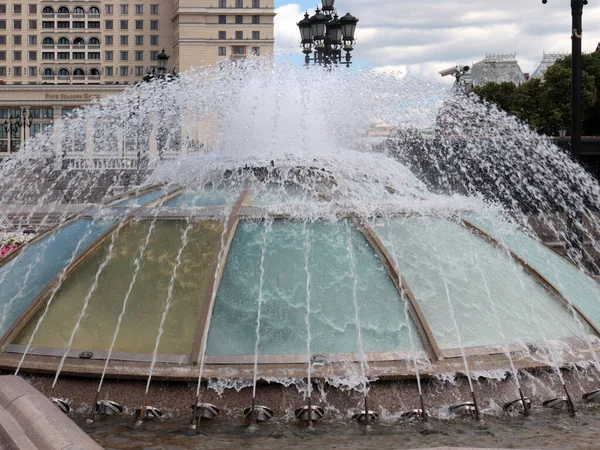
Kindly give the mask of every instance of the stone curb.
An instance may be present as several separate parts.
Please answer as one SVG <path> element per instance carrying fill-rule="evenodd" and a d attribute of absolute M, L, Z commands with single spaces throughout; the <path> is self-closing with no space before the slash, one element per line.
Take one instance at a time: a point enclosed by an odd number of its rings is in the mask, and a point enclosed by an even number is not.
<path fill-rule="evenodd" d="M 48 450 L 78 449 L 83 450 L 101 450 L 100 446 L 84 432 L 48 399 L 19 376 L 0 376 L 0 448 L 4 449 L 27 450 L 31 449 Z"/>

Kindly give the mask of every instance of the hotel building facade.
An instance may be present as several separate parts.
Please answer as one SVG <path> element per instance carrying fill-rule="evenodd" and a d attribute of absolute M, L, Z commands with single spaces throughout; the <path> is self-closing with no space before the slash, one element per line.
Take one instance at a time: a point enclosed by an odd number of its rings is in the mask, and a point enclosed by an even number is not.
<path fill-rule="evenodd" d="M 37 134 L 78 107 L 87 104 L 95 98 L 116 94 L 138 81 L 150 70 L 158 65 L 157 57 L 163 48 L 169 56 L 168 69 L 180 72 L 201 65 L 213 65 L 228 59 L 238 60 L 250 55 L 272 55 L 274 44 L 274 0 L 0 0 L 0 158 L 16 152 L 24 139 Z M 3 124 L 21 116 L 23 110 L 32 120 L 31 127 L 8 130 Z"/>

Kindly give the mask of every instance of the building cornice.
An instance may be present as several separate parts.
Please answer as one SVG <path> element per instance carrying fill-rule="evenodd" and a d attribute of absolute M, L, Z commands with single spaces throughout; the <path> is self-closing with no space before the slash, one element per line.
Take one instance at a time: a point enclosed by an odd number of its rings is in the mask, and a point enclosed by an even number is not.
<path fill-rule="evenodd" d="M 134 85 L 112 85 L 100 84 L 80 85 L 66 84 L 53 84 L 20 85 L 11 84 L 0 85 L 0 92 L 23 92 L 27 91 L 34 92 L 40 91 L 44 92 L 63 91 L 67 90 L 71 92 L 81 92 L 98 91 L 113 92 L 117 93 L 123 91 L 126 87 L 131 87 Z"/>

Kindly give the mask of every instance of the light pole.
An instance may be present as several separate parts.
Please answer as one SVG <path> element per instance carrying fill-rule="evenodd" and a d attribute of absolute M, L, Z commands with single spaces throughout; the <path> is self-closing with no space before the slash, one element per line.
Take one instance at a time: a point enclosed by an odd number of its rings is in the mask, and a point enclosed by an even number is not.
<path fill-rule="evenodd" d="M 19 133 L 19 137 L 21 137 L 21 129 L 22 131 L 22 143 L 24 144 L 26 137 L 26 128 L 31 128 L 33 120 L 30 114 L 26 110 L 24 107 L 22 110 L 19 115 L 20 116 L 10 118 L 10 121 L 6 119 L 3 124 L 5 132 L 10 135 L 11 139 L 11 152 L 13 152 L 12 143 L 12 135 Z"/>
<path fill-rule="evenodd" d="M 341 64 L 349 67 L 352 59 L 351 54 L 355 40 L 354 35 L 359 19 L 348 13 L 340 19 L 334 6 L 335 0 L 322 0 L 322 9 L 317 8 L 314 15 L 310 18 L 307 11 L 302 20 L 297 23 L 301 36 L 301 43 L 305 57 L 305 64 L 309 65 L 311 61 L 316 64 L 321 64 L 327 66 Z M 342 58 L 342 51 L 346 52 Z M 313 57 L 309 56 L 314 52 Z"/>
<path fill-rule="evenodd" d="M 142 78 L 143 82 L 151 82 L 155 80 L 171 81 L 176 78 L 175 72 L 169 73 L 167 71 L 167 64 L 170 57 L 166 53 L 164 47 L 161 52 L 157 56 L 158 66 L 157 68 L 153 68 Z M 159 111 L 160 121 L 157 132 L 157 143 L 159 158 L 161 162 L 164 157 L 164 147 L 166 139 L 166 131 L 162 121 L 165 112 L 162 109 Z M 140 167 L 147 164 L 147 161 L 142 161 L 142 155 L 138 148 L 138 171 L 140 171 Z"/>
<path fill-rule="evenodd" d="M 578 162 L 581 156 L 581 95 L 582 73 L 582 58 L 581 54 L 582 44 L 582 22 L 583 6 L 588 4 L 588 0 L 571 0 L 572 24 L 572 105 L 571 151 Z M 542 4 L 547 4 L 547 0 L 542 0 Z"/>

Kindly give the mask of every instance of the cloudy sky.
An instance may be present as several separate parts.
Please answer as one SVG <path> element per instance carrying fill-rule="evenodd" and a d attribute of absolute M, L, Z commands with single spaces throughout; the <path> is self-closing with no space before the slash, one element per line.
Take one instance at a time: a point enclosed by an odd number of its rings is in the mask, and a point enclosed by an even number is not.
<path fill-rule="evenodd" d="M 442 81 L 437 71 L 458 64 L 471 64 L 483 59 L 486 53 L 517 53 L 517 58 L 523 71 L 533 73 L 540 61 L 544 51 L 570 51 L 570 34 L 571 25 L 570 2 L 566 0 L 549 0 L 545 6 L 538 0 L 336 0 L 336 7 L 341 15 L 350 12 L 360 19 L 357 30 L 357 42 L 354 53 L 360 64 L 382 70 L 398 70 L 406 74 L 420 76 L 435 82 Z M 313 15 L 318 0 L 298 0 L 294 2 L 275 0 L 276 12 L 276 51 L 284 58 L 302 61 L 299 45 L 299 33 L 295 24 L 301 19 L 306 8 Z M 600 40 L 600 2 L 592 1 L 584 8 L 583 51 L 594 51 Z"/>

